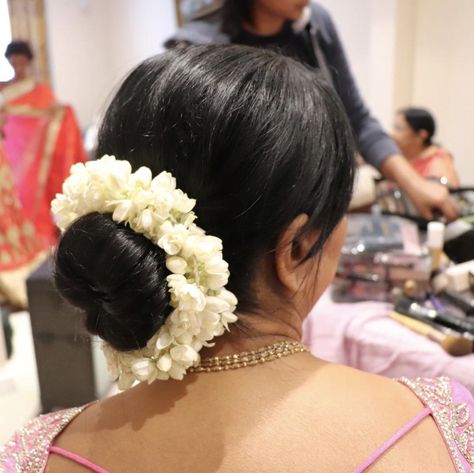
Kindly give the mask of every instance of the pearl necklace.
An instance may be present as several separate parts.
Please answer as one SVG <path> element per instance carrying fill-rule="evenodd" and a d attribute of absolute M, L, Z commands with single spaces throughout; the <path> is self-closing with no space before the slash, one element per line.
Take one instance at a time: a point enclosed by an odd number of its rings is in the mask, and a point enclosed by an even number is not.
<path fill-rule="evenodd" d="M 198 366 L 192 367 L 188 369 L 188 373 L 217 372 L 230 370 L 252 366 L 268 362 L 297 353 L 309 352 L 308 348 L 299 342 L 292 342 L 284 341 L 252 351 L 220 357 L 214 357 L 203 359 Z"/>

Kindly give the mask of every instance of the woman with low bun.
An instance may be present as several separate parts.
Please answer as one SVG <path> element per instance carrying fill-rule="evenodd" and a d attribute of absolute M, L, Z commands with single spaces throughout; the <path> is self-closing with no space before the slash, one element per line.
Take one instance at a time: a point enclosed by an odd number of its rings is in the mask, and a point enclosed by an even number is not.
<path fill-rule="evenodd" d="M 302 322 L 333 277 L 345 233 L 345 213 L 351 196 L 355 151 L 349 124 L 337 96 L 315 72 L 283 55 L 249 47 L 229 45 L 179 48 L 143 62 L 127 76 L 108 108 L 100 131 L 97 161 L 74 167 L 52 207 L 64 232 L 56 254 L 56 285 L 63 296 L 85 312 L 87 329 L 103 338 L 104 350 L 114 375 L 125 392 L 102 401 L 37 418 L 13 437 L 0 457 L 0 464 L 20 471 L 71 472 L 289 472 L 361 472 L 366 470 L 387 472 L 412 471 L 449 472 L 469 464 L 468 453 L 451 433 L 464 431 L 472 443 L 468 422 L 456 424 L 455 405 L 473 410 L 473 401 L 465 389 L 450 379 L 391 380 L 316 359 L 300 344 Z M 448 430 L 435 422 L 441 417 L 451 423 Z"/>

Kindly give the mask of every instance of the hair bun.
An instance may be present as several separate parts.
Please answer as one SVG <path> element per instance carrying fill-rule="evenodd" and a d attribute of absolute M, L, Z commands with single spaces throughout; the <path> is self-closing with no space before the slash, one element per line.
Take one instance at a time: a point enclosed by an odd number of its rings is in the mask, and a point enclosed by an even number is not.
<path fill-rule="evenodd" d="M 114 222 L 110 214 L 104 215 L 96 212 L 84 216 L 75 221 L 62 237 L 56 253 L 55 276 L 56 287 L 65 299 L 86 313 L 86 327 L 90 333 L 98 335 L 116 349 L 124 351 L 143 348 L 147 342 L 160 328 L 171 311 L 166 277 L 169 273 L 166 268 L 164 252 L 144 236 L 135 232 L 125 225 Z"/>

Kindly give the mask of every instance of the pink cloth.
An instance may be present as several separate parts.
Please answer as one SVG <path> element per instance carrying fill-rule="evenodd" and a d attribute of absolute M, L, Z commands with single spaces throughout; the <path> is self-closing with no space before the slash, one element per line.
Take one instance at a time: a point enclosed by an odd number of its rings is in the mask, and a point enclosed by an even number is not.
<path fill-rule="evenodd" d="M 429 379 L 421 378 L 411 379 L 403 378 L 398 380 L 411 389 L 424 405 L 425 409 L 379 448 L 353 472 L 361 473 L 377 460 L 412 428 L 429 415 L 432 415 L 446 444 L 457 473 L 470 473 L 474 467 L 474 399 L 463 386 L 446 378 Z M 44 473 L 50 452 L 62 455 L 92 471 L 100 473 L 108 473 L 108 471 L 92 462 L 76 454 L 54 446 L 54 440 L 71 421 L 88 406 L 84 406 L 44 415 L 32 420 L 22 429 L 16 433 L 0 452 L 0 468 L 3 473 Z"/>
<path fill-rule="evenodd" d="M 333 362 L 346 365 L 369 372 L 393 378 L 421 376 L 431 378 L 446 376 L 456 380 L 465 385 L 474 395 L 474 354 L 460 357 L 454 357 L 446 353 L 440 346 L 421 335 L 415 333 L 387 316 L 391 308 L 390 304 L 375 302 L 347 303 L 333 303 L 327 290 L 306 320 L 303 331 L 303 341 L 315 356 Z"/>

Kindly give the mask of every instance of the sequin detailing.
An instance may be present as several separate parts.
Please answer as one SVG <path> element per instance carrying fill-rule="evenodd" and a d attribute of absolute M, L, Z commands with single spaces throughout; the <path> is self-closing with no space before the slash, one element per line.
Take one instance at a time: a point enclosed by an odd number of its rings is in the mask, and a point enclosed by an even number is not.
<path fill-rule="evenodd" d="M 469 405 L 465 402 L 456 403 L 453 398 L 452 387 L 451 381 L 447 377 L 434 378 L 436 379 L 422 378 L 417 378 L 413 379 L 401 378 L 399 381 L 409 387 L 426 406 L 431 408 L 433 416 L 444 438 L 449 450 L 454 464 L 458 473 L 463 473 L 470 472 L 474 467 L 474 423 L 471 419 L 471 414 Z"/>
<path fill-rule="evenodd" d="M 4 446 L 0 452 L 0 472 L 5 473 L 42 473 L 46 465 L 49 452 L 49 448 L 55 438 L 67 425 L 71 420 L 84 410 L 88 406 L 84 406 L 55 412 L 40 416 L 30 421 L 9 440 Z"/>
<path fill-rule="evenodd" d="M 474 470 L 474 401 L 469 393 L 465 390 L 459 392 L 459 385 L 445 377 L 433 379 L 423 378 L 408 379 L 403 377 L 399 381 L 411 389 L 424 404 L 429 407 L 448 448 L 457 473 L 468 473 Z M 43 473 L 48 459 L 49 449 L 55 438 L 68 424 L 75 417 L 88 406 L 84 406 L 43 415 L 31 421 L 13 436 L 0 452 L 0 473 Z"/>

